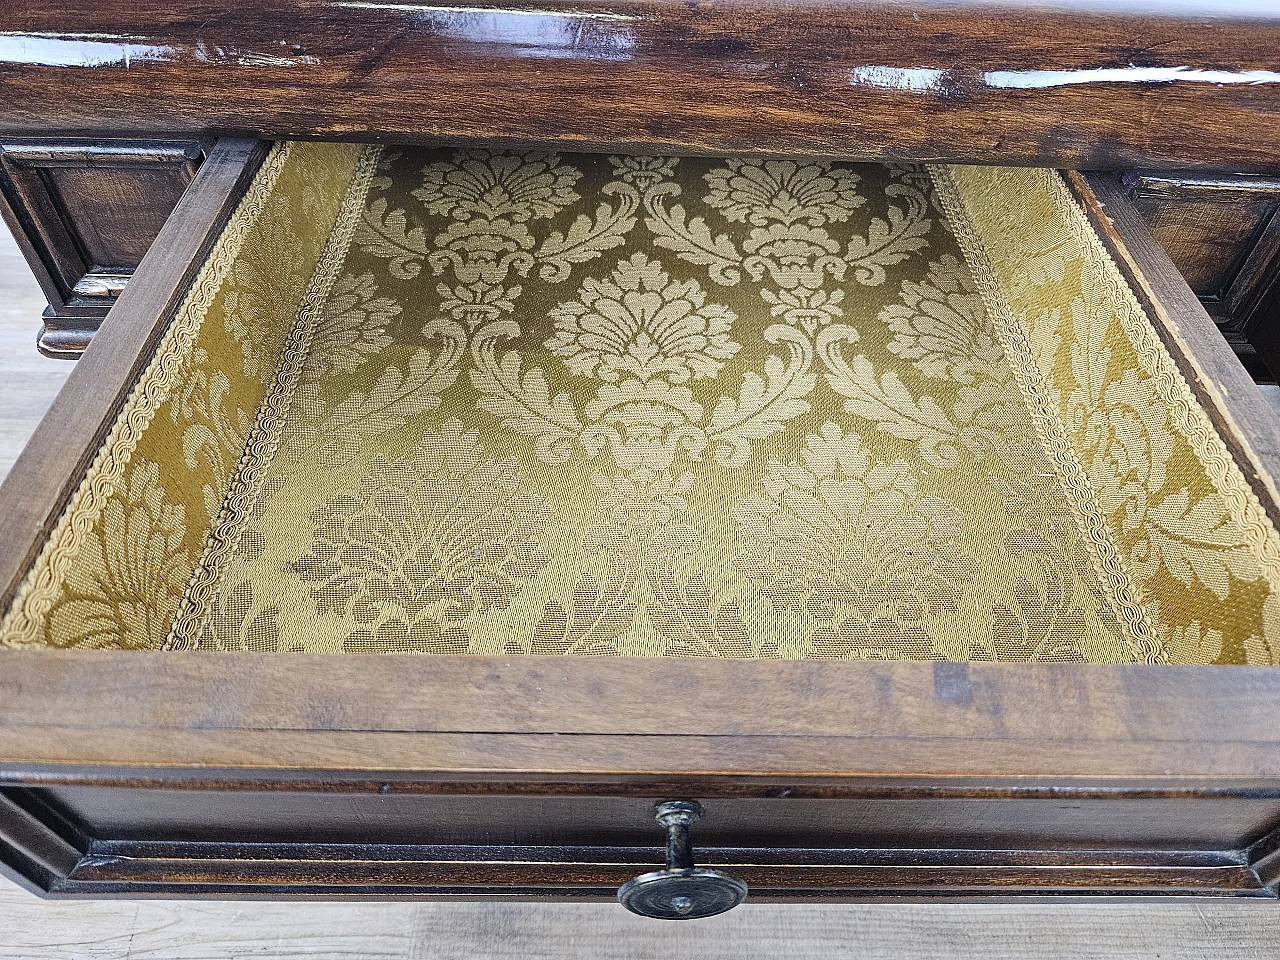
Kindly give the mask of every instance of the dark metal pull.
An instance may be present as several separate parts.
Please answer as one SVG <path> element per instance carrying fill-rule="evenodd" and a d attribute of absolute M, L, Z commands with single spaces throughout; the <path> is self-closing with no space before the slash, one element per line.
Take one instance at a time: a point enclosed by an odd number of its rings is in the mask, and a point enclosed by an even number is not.
<path fill-rule="evenodd" d="M 667 863 L 665 869 L 634 877 L 619 888 L 618 899 L 631 912 L 651 918 L 679 920 L 709 917 L 728 911 L 741 903 L 747 895 L 747 885 L 737 878 L 717 870 L 695 867 L 690 836 L 691 824 L 703 813 L 700 804 L 689 801 L 672 801 L 657 804 L 654 817 L 667 831 Z"/>

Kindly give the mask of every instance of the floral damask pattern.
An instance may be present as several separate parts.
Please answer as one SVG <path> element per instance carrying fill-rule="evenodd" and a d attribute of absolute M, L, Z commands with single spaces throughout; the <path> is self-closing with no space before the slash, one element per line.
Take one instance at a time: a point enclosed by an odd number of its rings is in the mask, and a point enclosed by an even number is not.
<path fill-rule="evenodd" d="M 125 477 L 121 496 L 106 504 L 97 535 L 86 546 L 82 561 L 68 578 L 65 595 L 50 614 L 49 628 L 52 645 L 63 645 L 58 638 L 74 637 L 73 646 L 91 647 L 157 648 L 162 644 L 182 596 L 192 562 L 185 543 L 187 520 L 183 506 L 166 501 L 158 464 L 144 460 L 133 463 Z"/>
<path fill-rule="evenodd" d="M 275 356 L 269 345 L 277 340 L 281 319 L 297 309 L 291 288 L 276 281 L 281 274 L 300 274 L 307 269 L 306 256 L 292 241 L 288 224 L 268 222 L 270 235 L 264 238 L 262 256 L 245 258 L 234 264 L 225 300 L 226 306 L 223 322 L 226 331 L 240 348 L 245 377 L 262 378 L 274 366 Z"/>
<path fill-rule="evenodd" d="M 562 303 L 549 314 L 556 327 L 556 336 L 546 344 L 575 373 L 616 384 L 624 375 L 647 381 L 664 374 L 674 383 L 715 375 L 729 357 L 741 348 L 729 335 L 735 316 L 727 307 L 707 303 L 707 297 L 695 281 L 673 281 L 659 263 L 639 252 L 618 265 L 610 279 L 586 279 L 578 301 Z"/>
<path fill-rule="evenodd" d="M 202 347 L 195 350 L 193 369 L 169 405 L 171 422 L 182 427 L 182 453 L 187 466 L 192 469 L 200 462 L 207 465 L 210 475 L 202 490 L 205 510 L 211 520 L 217 516 L 225 493 L 252 426 L 252 416 L 237 405 L 233 411 L 227 408 L 235 402 L 231 382 L 223 371 L 210 369 L 208 351 Z"/>
<path fill-rule="evenodd" d="M 895 334 L 888 346 L 889 352 L 909 361 L 928 377 L 970 384 L 979 378 L 998 381 L 1006 377 L 1006 367 L 1003 351 L 986 322 L 984 303 L 974 283 L 960 263 L 953 256 L 944 256 L 941 260 L 930 263 L 928 277 L 922 282 L 904 281 L 900 302 L 886 306 L 879 317 Z"/>
<path fill-rule="evenodd" d="M 824 161 L 804 162 L 754 159 L 731 159 L 703 175 L 709 188 L 704 201 L 730 224 L 745 223 L 752 225 L 740 241 L 732 231 L 716 234 L 703 216 L 688 216 L 683 205 L 669 202 L 686 188 L 672 179 L 650 179 L 644 186 L 646 224 L 658 245 L 672 250 L 685 262 L 707 268 L 711 281 L 733 287 L 746 278 L 761 284 L 760 297 L 770 306 L 770 315 L 813 337 L 821 327 L 843 319 L 846 291 L 833 285 L 851 272 L 856 283 L 875 287 L 886 280 L 885 268 L 902 262 L 926 246 L 932 225 L 926 195 L 903 170 L 889 170 L 899 180 L 884 188 L 882 196 L 889 201 L 886 218 L 867 217 L 865 236 L 857 232 L 842 242 L 831 228 L 851 221 L 868 200 L 858 192 L 859 176 L 851 168 Z"/>
<path fill-rule="evenodd" d="M 218 612 L 226 644 L 253 623 L 279 630 L 279 649 L 715 656 L 1126 659 L 1127 653 L 1078 536 L 1046 545 L 1072 517 L 1050 472 L 983 301 L 919 169 L 812 161 L 578 156 L 466 151 L 386 154 L 308 357 L 272 475 L 276 485 L 254 529 L 275 531 L 260 554 L 239 560 Z M 1041 523 L 1030 523 L 995 479 L 1012 473 L 1023 503 L 1049 504 Z M 1042 569 L 1051 553 L 1066 565 L 1049 585 Z"/>
<path fill-rule="evenodd" d="M 389 297 L 379 296 L 373 275 L 365 273 L 359 276 L 347 274 L 337 279 L 312 336 L 313 347 L 309 353 L 302 374 L 304 379 L 316 380 L 335 374 L 349 373 L 357 368 L 370 356 L 378 353 L 394 342 L 387 334 L 387 328 L 402 311 L 401 305 Z"/>
<path fill-rule="evenodd" d="M 745 498 L 737 508 L 742 543 L 736 562 L 778 606 L 806 614 L 814 623 L 815 653 L 828 656 L 868 655 L 929 657 L 936 652 L 926 627 L 933 618 L 957 611 L 965 584 L 973 578 L 973 563 L 957 548 L 958 527 L 965 517 L 948 500 L 923 495 L 907 462 L 875 463 L 856 434 L 846 435 L 837 424 L 826 423 L 818 434 L 807 438 L 799 463 L 769 462 L 763 482 L 764 495 Z"/>
<path fill-rule="evenodd" d="M 518 281 L 536 268 L 539 279 L 556 283 L 567 278 L 574 264 L 592 260 L 603 251 L 618 246 L 635 222 L 634 214 L 639 198 L 635 189 L 622 182 L 601 193 L 618 197 L 617 205 L 601 201 L 593 217 L 579 213 L 565 232 L 548 228 L 536 237 L 531 224 L 541 226 L 581 198 L 573 189 L 582 174 L 553 154 L 504 154 L 481 151 L 460 151 L 449 161 L 429 162 L 421 171 L 422 185 L 411 192 L 426 213 L 446 222 L 428 238 L 425 226 L 412 225 L 405 208 L 389 206 L 386 197 L 372 199 L 355 238 L 361 249 L 388 260 L 392 277 L 414 279 L 428 263 L 433 275 L 453 278 L 435 285 L 441 308 L 470 332 L 513 313 L 524 288 Z M 384 177 L 375 182 L 375 188 L 392 183 Z"/>
<path fill-rule="evenodd" d="M 1057 174 L 954 168 L 943 180 L 970 229 L 969 252 L 979 261 L 1013 320 L 1026 332 L 1034 377 L 1051 405 L 1064 441 L 1058 456 L 1066 471 L 1078 470 L 1101 517 L 1094 534 L 1117 554 L 1151 633 L 1148 658 L 1188 662 L 1271 662 L 1280 632 L 1280 537 L 1205 412 L 1201 409 L 1131 290 L 1100 246 Z"/>
<path fill-rule="evenodd" d="M 1178 442 L 1170 408 L 1160 397 L 1155 380 L 1138 368 L 1127 368 L 1114 380 L 1113 350 L 1101 341 L 1108 324 L 1079 297 L 1071 303 L 1074 337 L 1070 353 L 1075 386 L 1066 400 L 1068 424 L 1074 428 L 1082 459 L 1103 512 L 1116 521 L 1131 564 L 1143 581 L 1150 581 L 1161 569 L 1189 587 L 1200 583 L 1220 600 L 1227 599 L 1232 578 L 1246 583 L 1262 575 L 1257 556 L 1249 547 L 1223 496 L 1215 492 L 1193 500 L 1190 490 L 1170 484 L 1169 467 Z"/>
<path fill-rule="evenodd" d="M 798 223 L 817 228 L 831 222 L 842 222 L 867 201 L 856 189 L 861 178 L 849 167 L 822 162 L 801 163 L 789 160 L 728 159 L 723 166 L 712 171 L 705 176 L 709 189 L 705 202 L 721 212 L 729 222 L 749 223 L 757 227 L 767 227 L 773 224 L 792 226 Z"/>
<path fill-rule="evenodd" d="M 48 551 L 4 622 L 0 643 L 47 643 L 60 646 L 160 647 L 164 644 L 187 585 L 211 539 L 211 526 L 222 510 L 303 299 L 365 149 L 346 145 L 280 145 L 272 151 L 204 264 L 62 521 L 56 548 Z"/>
<path fill-rule="evenodd" d="M 46 625 L 49 642 L 259 651 L 1192 662 L 1269 661 L 1280 646 L 1280 606 L 1267 591 L 1270 544 L 1215 460 L 1186 438 L 1194 408 L 1135 356 L 1135 328 L 1116 319 L 1120 297 L 1102 270 L 1081 266 L 1098 244 L 1080 235 L 1027 244 L 1001 289 L 988 255 L 1011 247 L 998 235 L 984 248 L 950 178 L 918 168 L 770 158 L 611 157 L 530 152 L 408 149 L 384 153 L 343 208 L 303 310 L 271 284 L 298 285 L 291 258 L 250 257 L 228 272 L 224 307 L 181 367 L 152 447 L 132 465 Z M 294 220 L 336 208 L 311 184 L 298 187 Z M 1002 230 L 1035 230 L 1038 217 L 1009 208 L 988 218 Z"/>
<path fill-rule="evenodd" d="M 451 161 L 428 164 L 423 170 L 423 186 L 412 193 L 423 202 L 428 212 L 466 222 L 476 219 L 491 223 L 503 217 L 520 224 L 537 219 L 548 219 L 581 198 L 572 189 L 582 175 L 571 166 L 561 163 L 558 156 L 534 153 L 521 155 L 476 150 L 459 152 Z"/>
<path fill-rule="evenodd" d="M 458 421 L 449 421 L 440 434 L 427 436 L 409 461 L 374 461 L 374 472 L 361 480 L 355 491 L 329 499 L 312 514 L 315 530 L 312 548 L 294 564 L 294 572 L 309 588 L 319 611 L 348 616 L 358 625 L 343 642 L 349 651 L 466 652 L 465 622 L 469 617 L 507 608 L 520 590 L 548 561 L 536 538 L 548 519 L 545 499 L 522 490 L 521 468 L 514 457 L 493 461 Z"/>

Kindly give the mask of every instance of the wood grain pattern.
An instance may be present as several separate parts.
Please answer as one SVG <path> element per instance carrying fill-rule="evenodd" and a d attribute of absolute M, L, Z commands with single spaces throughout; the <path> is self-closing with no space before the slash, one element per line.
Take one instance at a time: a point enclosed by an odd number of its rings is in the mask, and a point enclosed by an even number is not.
<path fill-rule="evenodd" d="M 617 904 L 367 903 L 55 902 L 40 901 L 0 881 L 0 912 L 7 925 L 1 956 L 37 960 L 63 960 L 70 955 L 85 960 L 239 960 L 250 957 L 306 957 L 313 960 L 647 960 L 658 956 L 675 960 L 831 960 L 835 955 L 850 960 L 1131 960 L 1270 960 L 1280 939 L 1280 914 L 1270 902 L 1126 903 L 913 905 L 746 905 L 726 915 L 691 924 L 651 921 L 628 914 Z"/>
<path fill-rule="evenodd" d="M 1280 367 L 1280 354 L 1266 346 L 1272 334 L 1270 317 L 1278 307 L 1273 289 L 1280 267 L 1280 178 L 1252 175 L 1171 171 L 1162 173 L 1130 172 L 1122 178 L 1126 192 L 1162 247 L 1199 299 L 1254 380 L 1273 382 Z M 1259 343 L 1268 357 L 1259 356 Z"/>
<path fill-rule="evenodd" d="M 250 656 L 231 654 L 0 650 L 0 762 L 9 775 L 38 762 L 160 768 L 251 767 L 258 774 L 295 769 L 417 771 L 436 781 L 454 771 L 537 780 L 549 771 L 589 773 L 628 769 L 636 775 L 703 770 L 744 774 L 1028 777 L 1233 778 L 1253 781 L 1280 777 L 1280 755 L 1271 719 L 1280 707 L 1280 669 L 1075 665 L 726 661 L 569 658 Z M 95 731 L 93 736 L 69 736 L 76 729 Z"/>
<path fill-rule="evenodd" d="M 211 152 L 196 183 L 186 193 L 144 260 L 137 276 L 121 296 L 101 328 L 111 334 L 94 340 L 99 346 L 85 353 L 0 488 L 0 513 L 5 519 L 4 535 L 0 540 L 0 609 L 7 609 L 23 576 L 80 479 L 180 303 L 181 298 L 265 154 L 266 146 L 254 140 L 222 140 Z"/>
<path fill-rule="evenodd" d="M 1251 176 L 1201 175 L 1181 171 L 1163 174 L 1128 174 L 1122 179 L 1127 193 L 1187 282 L 1211 311 L 1217 308 L 1225 312 L 1218 322 L 1231 318 L 1223 299 L 1280 200 L 1280 178 Z"/>
<path fill-rule="evenodd" d="M 1030 5 L 1010 0 L 857 0 L 684 2 L 680 0 L 526 0 L 495 6 L 469 0 L 449 5 L 301 0 L 170 3 L 165 0 L 56 0 L 41 4 L 7 3 L 0 47 L 0 131 L 41 135 L 243 133 L 258 136 L 544 144 L 576 149 L 808 154 L 1111 168 L 1216 165 L 1241 170 L 1280 170 L 1280 89 L 1273 53 L 1280 42 L 1280 10 L 1273 3 L 1227 5 L 1189 0 L 1174 7 L 1093 0 Z"/>
<path fill-rule="evenodd" d="M 647 847 L 652 864 L 661 862 L 652 799 L 706 786 L 637 779 L 630 784 L 613 782 L 589 783 L 494 784 L 494 789 L 390 780 L 292 782 L 287 788 L 256 782 L 214 792 L 170 786 L 65 786 L 30 790 L 48 810 L 72 811 L 106 840 L 95 841 L 100 853 L 116 841 L 180 849 L 182 844 L 255 844 L 409 848 L 426 844 L 452 851 L 448 859 L 474 859 L 483 848 Z M 1058 848 L 1112 851 L 1131 867 L 1141 852 L 1159 849 L 1197 852 L 1230 849 L 1236 863 L 1255 860 L 1241 852 L 1280 819 L 1276 791 L 1238 786 L 1201 794 L 1148 787 L 924 782 L 868 778 L 833 789 L 807 779 L 791 780 L 789 789 L 739 777 L 734 796 L 721 787 L 698 826 L 696 846 L 760 850 L 770 846 L 807 850 L 868 848 L 873 843 L 892 850 L 938 850 L 957 843 L 953 825 L 963 824 L 968 849 L 1047 850 L 1046 823 Z M 84 848 L 75 834 L 68 841 Z"/>
<path fill-rule="evenodd" d="M 66 879 L 53 884 L 59 896 L 100 897 L 163 894 L 184 896 L 301 898 L 355 896 L 380 898 L 463 899 L 500 894 L 507 898 L 611 902 L 622 882 L 662 865 L 656 848 L 485 848 L 458 851 L 434 847 L 328 850 L 300 845 L 293 850 L 256 846 L 252 850 L 212 845 L 181 847 L 172 858 L 150 855 L 141 844 L 119 844 L 119 853 L 90 851 Z M 1169 854 L 1127 858 L 1112 851 L 1076 853 L 967 850 L 846 850 L 726 849 L 699 847 L 699 862 L 730 872 L 748 884 L 754 902 L 914 900 L 961 900 L 993 894 L 1052 897 L 1088 889 L 1093 895 L 1148 897 L 1187 894 L 1209 897 L 1274 898 L 1251 868 L 1229 854 Z"/>
<path fill-rule="evenodd" d="M 0 776 L 19 793 L 63 811 L 93 840 L 69 876 L 25 875 L 57 895 L 406 896 L 603 897 L 620 878 L 612 848 L 622 836 L 644 835 L 647 805 L 665 797 L 698 797 L 709 805 L 707 843 L 732 842 L 712 854 L 753 876 L 762 896 L 828 898 L 1170 893 L 1276 896 L 1252 864 L 1280 817 L 1280 755 L 1270 723 L 1280 705 L 1280 671 L 1272 669 L 874 663 L 730 662 L 548 658 L 413 658 L 8 651 L 0 654 Z M 430 824 L 454 824 L 464 849 L 417 853 L 402 835 Z M 780 855 L 787 834 L 803 840 L 808 853 L 756 871 L 761 856 Z M 260 844 L 279 835 L 281 815 L 290 822 L 295 844 L 272 856 Z M 975 857 L 962 884 L 946 864 L 956 846 Z M 177 845 L 169 855 L 112 843 L 165 838 Z M 598 847 L 576 872 L 560 868 L 588 838 Z M 316 845 L 323 835 L 349 852 L 331 857 Z M 913 853 L 871 865 L 903 845 Z M 1031 859 L 1001 861 L 1018 849 Z"/>

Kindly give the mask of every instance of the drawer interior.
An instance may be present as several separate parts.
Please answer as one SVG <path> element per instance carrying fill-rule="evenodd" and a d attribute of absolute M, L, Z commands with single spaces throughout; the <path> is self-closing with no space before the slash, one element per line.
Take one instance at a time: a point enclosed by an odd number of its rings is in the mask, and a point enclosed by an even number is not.
<path fill-rule="evenodd" d="M 1050 170 L 860 164 L 811 160 L 635 157 L 291 143 L 274 147 L 206 260 L 22 583 L 0 626 L 4 646 L 276 652 L 598 655 L 1268 664 L 1280 659 L 1280 537 L 1256 486 L 1250 483 L 1060 175 Z"/>

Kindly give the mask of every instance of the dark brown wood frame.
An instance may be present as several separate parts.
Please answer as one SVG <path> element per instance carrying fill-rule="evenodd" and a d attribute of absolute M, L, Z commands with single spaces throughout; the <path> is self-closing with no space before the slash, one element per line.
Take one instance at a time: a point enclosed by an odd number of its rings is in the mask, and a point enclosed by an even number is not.
<path fill-rule="evenodd" d="M 754 819 L 763 840 L 700 844 L 700 860 L 731 869 L 748 882 L 754 900 L 1096 895 L 1129 896 L 1209 895 L 1276 898 L 1276 835 L 1258 827 L 1280 801 L 1280 753 L 1266 733 L 1280 698 L 1280 675 L 1275 670 L 888 663 L 732 663 L 445 657 L 402 661 L 371 657 L 340 664 L 322 656 L 6 652 L 0 727 L 4 790 L 0 818 L 10 868 L 42 891 L 59 895 L 544 897 L 606 899 L 627 877 L 661 863 L 658 834 L 636 840 L 635 821 L 655 798 L 697 796 L 713 816 Z M 210 839 L 93 836 L 41 801 L 42 787 L 111 790 L 114 803 L 146 805 L 157 791 L 247 792 L 265 805 L 299 793 L 313 815 L 328 803 L 413 797 L 430 816 L 450 797 L 499 799 L 488 842 L 263 841 L 246 822 L 241 840 L 210 829 Z M 788 820 L 816 802 L 864 820 L 878 803 L 906 821 L 937 816 L 936 829 L 960 837 L 974 810 L 1008 814 L 1002 830 L 1020 843 L 858 844 L 855 830 L 840 843 L 787 845 Z M 1126 803 L 1165 821 L 1145 832 L 1164 844 L 1079 843 L 1080 818 L 1114 815 Z M 583 819 L 542 825 L 538 842 L 497 842 L 491 835 L 550 809 Z M 606 799 L 631 800 L 623 816 Z"/>
<path fill-rule="evenodd" d="M 647 815 L 656 800 L 697 797 L 708 809 L 693 838 L 700 862 L 733 870 L 749 884 L 754 900 L 946 899 L 1072 895 L 1280 897 L 1280 669 L 1122 666 L 344 656 L 0 650 L 0 868 L 42 894 L 61 896 L 376 897 L 606 899 L 626 878 L 661 864 L 660 833 Z M 264 144 L 221 140 L 0 491 L 0 607 L 5 605 L 264 153 Z M 1073 175 L 1069 181 L 1264 500 L 1275 498 L 1280 429 L 1210 319 L 1136 216 L 1114 176 Z"/>
<path fill-rule="evenodd" d="M 1238 170 L 1280 170 L 1280 120 L 1275 109 L 1275 51 L 1280 45 L 1280 8 L 1260 11 L 1256 4 L 1185 0 L 1171 10 L 1155 2 L 972 0 L 817 0 L 813 2 L 641 0 L 526 0 L 498 5 L 479 0 L 441 5 L 363 0 L 327 3 L 287 0 L 173 4 L 167 0 L 64 0 L 55 4 L 6 3 L 0 41 L 0 128 L 16 134 L 116 135 L 229 134 L 404 141 L 458 140 L 552 144 L 565 149 L 809 154 L 1113 169 L 1208 165 Z"/>

